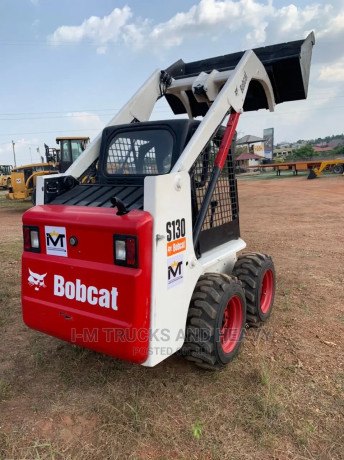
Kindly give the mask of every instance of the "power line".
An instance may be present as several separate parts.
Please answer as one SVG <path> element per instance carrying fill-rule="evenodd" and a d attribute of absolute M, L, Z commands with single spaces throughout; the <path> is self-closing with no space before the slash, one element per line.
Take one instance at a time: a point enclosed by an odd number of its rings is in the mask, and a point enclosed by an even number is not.
<path fill-rule="evenodd" d="M 121 109 L 108 108 L 110 109 L 67 109 L 63 111 L 51 111 L 31 112 L 18 112 L 0 113 L 0 116 L 15 115 L 26 115 L 47 114 L 54 114 L 70 112 L 89 112 L 114 111 L 116 112 Z"/>
<path fill-rule="evenodd" d="M 110 114 L 82 114 L 78 115 L 64 115 L 48 117 L 33 117 L 11 118 L 0 118 L 0 121 L 14 121 L 35 120 L 58 119 L 66 119 L 81 118 L 104 117 L 108 117 Z M 301 110 L 277 113 L 275 113 L 275 116 L 281 116 L 285 115 L 298 113 L 309 112 L 320 110 L 320 108 L 311 108 L 309 109 Z M 171 110 L 156 110 L 155 113 L 171 113 Z M 333 110 L 344 107 L 343 105 L 339 106 L 335 106 L 329 107 L 327 108 Z M 244 118 L 253 117 L 256 115 L 248 115 Z M 244 112 L 245 115 L 250 112 Z"/>
<path fill-rule="evenodd" d="M 0 121 L 35 120 L 47 119 L 62 118 L 78 118 L 93 117 L 97 116 L 102 117 L 107 117 L 112 114 L 116 113 L 121 109 L 104 109 L 104 110 L 95 111 L 94 110 L 94 114 L 85 113 L 81 110 L 75 111 L 74 112 L 82 112 L 80 113 L 68 113 L 64 115 L 54 116 L 50 117 L 44 116 L 46 117 L 39 117 L 7 118 L 0 118 Z M 8 114 L 0 114 L 0 117 L 7 115 L 11 115 L 16 116 L 14 115 L 29 114 L 41 114 L 66 113 L 64 112 L 47 112 L 25 113 L 17 113 L 13 112 Z M 162 113 L 169 112 L 169 110 L 163 109 L 158 109 L 153 112 L 158 113 Z M 111 114 L 102 114 L 98 112 L 105 110 L 110 110 L 111 110 Z M 86 111 L 91 113 L 91 110 Z M 73 111 L 65 111 L 67 112 L 71 112 Z"/>
<path fill-rule="evenodd" d="M 63 130 L 55 131 L 57 130 L 52 131 L 34 132 L 28 132 L 12 133 L 0 134 L 0 137 L 11 136 L 17 136 L 28 135 L 41 134 L 60 133 L 74 132 L 87 131 L 95 131 L 99 132 L 100 130 L 101 129 L 97 129 L 91 128 L 93 129 L 84 128 L 80 128 L 82 129 L 72 130 Z M 7 143 L 8 142 L 4 143 L 7 144 Z"/>

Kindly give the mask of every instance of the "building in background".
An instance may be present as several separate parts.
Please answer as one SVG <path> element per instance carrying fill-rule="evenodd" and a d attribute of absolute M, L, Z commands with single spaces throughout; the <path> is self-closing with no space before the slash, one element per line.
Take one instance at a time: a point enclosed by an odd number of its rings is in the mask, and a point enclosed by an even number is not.
<path fill-rule="evenodd" d="M 250 135 L 246 135 L 236 141 L 237 147 L 241 147 L 245 150 L 235 157 L 236 166 L 237 172 L 244 172 L 249 166 L 253 167 L 259 165 L 264 161 L 264 139 L 256 136 Z"/>
<path fill-rule="evenodd" d="M 245 152 L 243 152 L 235 158 L 236 168 L 240 170 L 245 170 L 250 166 L 257 166 L 263 162 L 264 158 L 253 153 Z"/>

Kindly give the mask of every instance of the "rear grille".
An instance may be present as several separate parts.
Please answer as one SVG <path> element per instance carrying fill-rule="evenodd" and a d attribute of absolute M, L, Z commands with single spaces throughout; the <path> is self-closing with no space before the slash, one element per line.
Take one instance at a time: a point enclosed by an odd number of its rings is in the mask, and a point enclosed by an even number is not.
<path fill-rule="evenodd" d="M 89 184 L 81 184 L 55 198 L 50 204 L 61 205 L 87 206 L 94 207 L 105 207 L 109 208 L 113 206 L 110 201 L 113 196 L 123 201 L 127 208 L 127 209 L 132 210 L 134 209 L 143 210 L 143 186 L 113 186 Z"/>

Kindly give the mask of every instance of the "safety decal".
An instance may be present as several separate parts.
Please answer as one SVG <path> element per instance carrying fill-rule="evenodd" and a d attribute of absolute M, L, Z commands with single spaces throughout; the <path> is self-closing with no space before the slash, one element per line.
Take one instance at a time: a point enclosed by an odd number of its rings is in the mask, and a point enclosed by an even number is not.
<path fill-rule="evenodd" d="M 176 256 L 170 257 L 167 260 L 167 285 L 168 289 L 172 288 L 182 283 L 183 281 L 183 255 L 181 254 L 177 254 Z"/>
<path fill-rule="evenodd" d="M 67 248 L 66 227 L 59 227 L 45 226 L 46 244 L 46 254 L 51 255 L 67 257 Z"/>

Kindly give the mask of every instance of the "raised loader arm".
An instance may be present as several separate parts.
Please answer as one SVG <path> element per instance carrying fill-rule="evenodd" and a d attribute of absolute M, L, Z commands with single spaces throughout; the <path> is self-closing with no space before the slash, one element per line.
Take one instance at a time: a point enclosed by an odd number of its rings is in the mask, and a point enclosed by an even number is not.
<path fill-rule="evenodd" d="M 164 94 L 174 114 L 188 114 L 189 118 L 204 117 L 197 134 L 191 141 L 172 170 L 175 171 L 188 170 L 197 156 L 197 154 L 231 110 L 238 113 L 265 108 L 273 110 L 275 104 L 294 100 L 305 99 L 307 95 L 312 47 L 315 42 L 314 34 L 310 33 L 306 39 L 259 48 L 189 63 L 179 60 L 164 71 L 155 71 L 127 103 L 106 126 L 112 126 L 125 123 L 148 121 L 157 100 Z M 101 134 L 99 134 L 78 159 L 62 176 L 80 177 L 98 158 L 101 142 Z M 36 204 L 45 203 L 44 192 L 44 176 L 38 178 Z M 202 136 L 198 135 L 202 130 Z"/>

